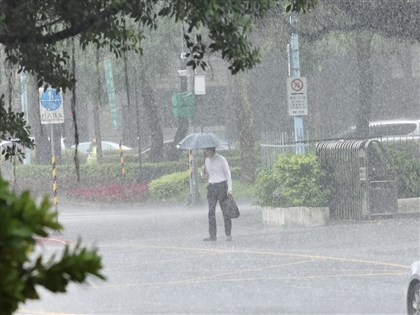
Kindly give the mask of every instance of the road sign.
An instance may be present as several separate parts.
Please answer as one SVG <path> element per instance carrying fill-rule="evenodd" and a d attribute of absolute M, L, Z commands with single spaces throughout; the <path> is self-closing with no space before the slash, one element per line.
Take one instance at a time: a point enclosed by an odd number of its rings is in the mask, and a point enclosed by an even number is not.
<path fill-rule="evenodd" d="M 57 92 L 57 90 L 52 88 L 48 88 L 45 92 L 43 88 L 39 88 L 40 102 L 40 110 L 41 124 L 55 124 L 64 123 L 63 97 L 61 93 Z"/>
<path fill-rule="evenodd" d="M 298 78 L 288 78 L 287 81 L 288 105 L 289 116 L 300 116 L 308 114 L 307 95 L 307 91 L 306 78 L 302 77 Z"/>
<path fill-rule="evenodd" d="M 194 94 L 197 95 L 205 95 L 206 93 L 206 87 L 205 76 L 203 75 L 195 75 L 194 78 Z"/>

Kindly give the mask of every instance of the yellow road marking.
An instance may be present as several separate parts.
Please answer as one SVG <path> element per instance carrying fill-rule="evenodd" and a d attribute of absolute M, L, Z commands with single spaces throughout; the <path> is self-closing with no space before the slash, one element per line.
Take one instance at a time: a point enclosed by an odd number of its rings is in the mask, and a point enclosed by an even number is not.
<path fill-rule="evenodd" d="M 106 269 L 107 272 L 111 271 L 115 271 L 129 268 L 146 266 L 150 265 L 154 265 L 160 263 L 167 263 L 174 262 L 187 261 L 191 259 L 191 256 L 187 256 L 185 257 L 184 257 L 169 259 L 158 260 L 149 262 L 132 264 L 127 264 L 117 267 L 110 267 Z M 208 254 L 202 254 L 204 255 L 199 255 L 193 257 L 195 258 L 207 256 L 211 256 Z M 217 254 L 213 254 L 211 255 L 215 255 Z M 115 253 L 116 252 L 112 253 L 115 254 Z"/>
<path fill-rule="evenodd" d="M 113 247 L 127 247 L 144 249 L 174 250 L 183 251 L 202 252 L 210 254 L 239 254 L 262 255 L 301 258 L 306 258 L 303 260 L 264 267 L 245 269 L 227 273 L 223 273 L 210 276 L 193 278 L 173 281 L 152 282 L 103 285 L 93 285 L 92 288 L 102 289 L 107 288 L 139 287 L 148 286 L 175 285 L 184 285 L 208 283 L 237 282 L 274 281 L 318 280 L 333 278 L 375 277 L 386 276 L 401 276 L 406 275 L 406 271 L 410 266 L 394 263 L 370 260 L 348 258 L 318 255 L 266 251 L 250 250 L 226 249 L 203 248 L 172 246 L 150 245 L 134 245 L 132 246 L 118 245 Z M 307 263 L 315 260 L 319 262 L 323 260 L 367 264 L 383 266 L 404 269 L 404 272 L 396 271 L 388 271 L 376 272 L 369 270 L 357 270 L 358 273 L 350 273 L 354 270 L 348 269 L 324 269 L 326 271 L 330 271 L 351 272 L 346 274 L 332 274 L 318 275 L 296 276 L 270 277 L 264 277 L 232 278 L 232 275 L 277 268 L 286 266 Z M 35 315 L 89 315 L 86 313 L 62 313 L 20 309 L 19 313 Z M 171 262 L 188 259 L 187 257 L 173 259 L 161 260 L 152 263 L 159 263 Z M 313 271 L 322 269 L 301 269 L 301 271 Z M 146 265 L 151 263 L 138 264 L 138 266 Z M 230 276 L 230 278 L 220 278 L 220 277 Z"/>
<path fill-rule="evenodd" d="M 223 249 L 186 247 L 172 246 L 148 245 L 136 245 L 128 247 L 142 249 L 179 250 L 183 251 L 202 252 L 213 254 L 240 254 L 263 255 L 287 257 L 300 258 L 306 258 L 304 260 L 256 268 L 239 270 L 210 276 L 170 281 L 143 283 L 131 283 L 110 285 L 98 286 L 95 288 L 111 288 L 173 284 L 189 284 L 198 283 L 221 282 L 254 281 L 273 280 L 277 280 L 321 279 L 335 277 L 370 277 L 374 276 L 405 275 L 409 266 L 394 263 L 378 261 L 328 256 L 293 253 L 288 253 L 264 251 L 243 250 L 229 249 Z M 260 271 L 292 265 L 306 263 L 313 261 L 324 261 L 322 260 L 375 265 L 404 269 L 404 272 L 398 271 L 385 271 L 357 270 L 358 273 L 353 273 L 355 270 L 347 269 L 324 269 L 324 271 L 347 272 L 347 274 L 321 275 L 286 277 L 238 278 L 218 279 L 218 278 L 247 272 Z M 169 262 L 177 260 L 177 259 L 167 261 Z"/>
<path fill-rule="evenodd" d="M 295 265 L 309 262 L 314 261 L 311 259 L 309 260 L 305 260 L 294 262 L 278 264 L 265 267 L 256 268 L 248 269 L 244 269 L 232 272 L 226 273 L 218 274 L 211 276 L 200 278 L 197 279 L 211 279 L 218 278 L 222 276 L 230 276 L 247 272 L 261 271 L 271 269 L 273 269 L 286 266 Z"/>
<path fill-rule="evenodd" d="M 173 285 L 178 285 L 182 284 L 186 285 L 193 284 L 214 283 L 231 282 L 244 282 L 267 281 L 281 281 L 288 280 L 292 281 L 299 280 L 312 280 L 332 278 L 341 278 L 345 277 L 349 278 L 354 277 L 365 277 L 398 275 L 399 276 L 407 274 L 404 272 L 392 272 L 386 273 L 369 273 L 338 275 L 326 275 L 304 276 L 299 276 L 291 277 L 287 276 L 283 277 L 265 277 L 243 278 L 215 279 L 208 279 L 205 277 L 202 278 L 162 282 L 138 283 L 128 284 L 97 286 L 95 288 L 116 288 L 131 287 L 150 286 Z M 36 310 L 21 309 L 17 312 L 22 315 L 30 314 L 33 315 L 92 315 L 96 313 L 87 314 L 89 313 L 65 313 L 51 312 Z M 309 261 L 301 261 L 295 263 L 303 263 Z"/>
<path fill-rule="evenodd" d="M 51 312 L 39 310 L 27 309 L 21 308 L 23 309 L 18 309 L 18 314 L 20 315 L 24 315 L 28 314 L 33 315 L 88 315 L 90 314 L 84 313 L 69 313 L 55 312 Z"/>
<path fill-rule="evenodd" d="M 151 245 L 132 245 L 131 248 L 156 249 L 177 250 L 186 251 L 216 253 L 248 254 L 255 255 L 280 256 L 295 257 L 311 259 L 316 260 L 325 260 L 345 262 L 358 263 L 376 265 L 399 268 L 401 269 L 408 270 L 410 266 L 396 263 L 385 262 L 379 261 L 349 258 L 328 256 L 293 253 L 276 252 L 266 251 L 247 250 L 225 249 L 204 248 L 188 247 L 171 246 Z"/>
<path fill-rule="evenodd" d="M 132 283 L 111 285 L 97 286 L 95 288 L 103 289 L 104 288 L 118 288 L 131 287 L 154 286 L 166 285 L 191 284 L 213 283 L 228 282 L 244 282 L 267 281 L 280 281 L 287 280 L 291 281 L 302 280 L 311 280 L 333 278 L 342 278 L 367 277 L 388 276 L 393 275 L 397 276 L 406 275 L 406 272 L 392 272 L 386 273 L 370 273 L 369 274 L 363 273 L 359 274 L 355 273 L 356 274 L 324 275 L 301 276 L 297 276 L 289 277 L 291 276 L 277 277 L 265 277 L 243 278 L 214 279 L 199 279 L 201 278 L 193 279 L 170 281 L 157 282 L 139 283 Z"/>

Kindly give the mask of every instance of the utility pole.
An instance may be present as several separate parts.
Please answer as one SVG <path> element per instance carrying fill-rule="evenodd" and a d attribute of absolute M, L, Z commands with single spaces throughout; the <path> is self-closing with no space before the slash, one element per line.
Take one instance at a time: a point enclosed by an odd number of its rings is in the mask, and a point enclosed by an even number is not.
<path fill-rule="evenodd" d="M 295 13 L 290 16 L 290 23 L 292 27 L 292 32 L 290 40 L 289 55 L 289 78 L 300 78 L 300 71 L 299 48 L 299 39 L 297 31 L 298 17 Z M 304 139 L 304 131 L 303 120 L 302 116 L 294 116 L 294 134 L 297 154 L 304 154 L 304 146 L 301 144 Z"/>

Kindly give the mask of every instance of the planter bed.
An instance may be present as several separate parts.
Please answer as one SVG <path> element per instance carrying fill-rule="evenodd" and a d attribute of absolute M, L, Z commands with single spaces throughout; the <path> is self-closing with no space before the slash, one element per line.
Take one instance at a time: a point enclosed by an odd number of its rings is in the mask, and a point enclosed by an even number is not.
<path fill-rule="evenodd" d="M 147 184 L 143 183 L 138 184 L 124 184 L 104 185 L 100 186 L 92 187 L 81 188 L 63 191 L 64 195 L 69 198 L 81 198 L 93 200 L 106 200 L 110 201 L 114 200 L 118 201 L 123 200 L 128 200 L 126 201 L 143 199 L 147 198 L 148 192 Z"/>
<path fill-rule="evenodd" d="M 329 207 L 298 207 L 282 208 L 262 207 L 262 213 L 263 223 L 268 224 L 284 226 L 290 226 L 294 225 L 301 226 L 315 226 L 324 225 L 328 223 L 329 217 Z"/>

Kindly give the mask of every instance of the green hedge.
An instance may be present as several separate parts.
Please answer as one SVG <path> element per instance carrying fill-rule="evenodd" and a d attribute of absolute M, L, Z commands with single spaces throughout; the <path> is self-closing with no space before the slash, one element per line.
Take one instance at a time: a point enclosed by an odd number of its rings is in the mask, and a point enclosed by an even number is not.
<path fill-rule="evenodd" d="M 120 152 L 117 150 L 102 151 L 102 164 L 120 164 Z M 138 163 L 138 158 L 137 151 L 123 151 L 124 161 L 127 163 L 131 163 L 135 164 Z M 62 159 L 61 163 L 64 165 L 68 164 L 71 165 L 74 163 L 74 150 L 67 150 L 62 152 Z M 78 152 L 78 156 L 81 164 L 86 164 L 88 155 L 80 152 Z M 144 162 L 144 157 L 143 160 Z"/>
<path fill-rule="evenodd" d="M 187 199 L 189 192 L 189 180 L 190 176 L 188 171 L 184 172 L 179 172 L 166 175 L 149 183 L 149 194 L 152 200 L 161 202 L 172 201 L 184 201 Z M 237 166 L 231 169 L 231 172 L 234 183 L 235 196 L 252 198 L 252 190 L 246 187 L 239 182 L 240 170 Z M 204 201 L 206 198 L 206 192 L 207 180 L 202 178 L 198 174 L 198 180 L 197 182 L 199 194 Z"/>
<path fill-rule="evenodd" d="M 302 155 L 280 155 L 272 166 L 268 168 L 260 170 L 257 175 L 256 184 L 256 191 L 257 203 L 262 206 L 279 207 L 310 206 L 325 206 L 328 201 L 328 191 L 324 186 L 325 176 L 319 164 L 315 154 L 304 154 Z"/>
<path fill-rule="evenodd" d="M 76 172 L 72 154 L 68 152 L 64 155 L 62 162 L 57 165 L 57 181 L 59 193 L 73 193 L 81 189 L 95 189 L 99 188 L 104 189 L 120 184 L 127 185 L 140 182 L 152 185 L 150 193 L 151 200 L 185 200 L 189 192 L 189 183 L 188 170 L 189 166 L 188 155 L 184 154 L 179 161 L 156 163 L 143 163 L 140 175 L 137 162 L 125 162 L 126 174 L 122 175 L 121 170 L 121 166 L 115 152 L 104 154 L 104 160 L 115 160 L 114 162 L 89 165 L 86 162 L 85 155 L 80 154 L 81 161 L 80 166 L 80 181 L 77 181 Z M 15 186 L 18 191 L 29 190 L 35 193 L 41 193 L 43 194 L 52 192 L 52 165 L 20 165 L 16 166 L 16 184 Z M 231 151 L 224 151 L 220 153 L 228 156 L 228 160 L 231 168 L 232 178 L 236 181 L 240 176 L 240 170 L 239 166 L 240 158 Z M 206 181 L 199 178 L 199 188 L 205 200 L 205 191 Z M 198 152 L 197 157 L 197 164 L 199 169 L 204 159 L 202 152 Z M 186 185 L 179 186 L 179 176 L 182 177 L 181 181 L 186 180 Z M 63 161 L 68 161 L 65 165 Z M 235 183 L 239 184 L 239 180 Z M 155 193 L 158 189 L 159 193 Z M 178 174 L 183 174 L 184 177 Z M 98 196 L 99 199 L 103 198 Z"/>
<path fill-rule="evenodd" d="M 121 165 L 115 163 L 109 164 L 80 165 L 80 181 L 77 181 L 75 165 L 57 165 L 57 182 L 60 190 L 72 189 L 84 187 L 92 187 L 109 184 L 124 183 L 149 182 L 166 174 L 188 170 L 188 161 L 174 161 L 176 162 L 152 163 L 145 163 L 142 166 L 140 175 L 138 164 L 130 163 L 125 164 L 126 173 L 122 176 Z M 52 184 L 52 167 L 48 165 L 38 165 L 33 164 L 29 165 L 20 165 L 16 167 L 16 188 L 19 190 L 28 190 L 40 192 L 50 192 Z"/>
<path fill-rule="evenodd" d="M 183 172 L 178 172 L 166 175 L 158 179 L 151 181 L 149 185 L 149 195 L 152 200 L 157 201 L 177 201 L 186 200 L 189 190 L 189 180 L 190 176 L 188 170 Z"/>
<path fill-rule="evenodd" d="M 420 196 L 420 142 L 408 141 L 407 142 L 401 141 L 402 142 L 391 143 L 387 143 L 384 145 L 387 153 L 392 161 L 392 165 L 394 166 L 397 176 L 398 198 L 405 198 L 416 197 Z"/>

